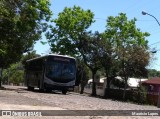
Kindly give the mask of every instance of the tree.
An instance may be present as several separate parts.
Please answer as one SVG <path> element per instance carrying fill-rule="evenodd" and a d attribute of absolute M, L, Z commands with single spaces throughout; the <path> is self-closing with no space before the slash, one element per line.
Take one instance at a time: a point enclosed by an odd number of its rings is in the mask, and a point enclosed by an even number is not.
<path fill-rule="evenodd" d="M 115 41 L 114 44 L 113 48 L 115 49 L 115 53 L 113 53 L 118 55 L 115 57 L 120 64 L 119 67 L 120 65 L 119 75 L 124 79 L 125 83 L 124 93 L 123 97 L 125 100 L 125 94 L 127 83 L 128 77 L 133 75 L 136 76 L 143 76 L 143 74 L 146 69 L 145 69 L 148 64 L 149 60 L 149 54 L 147 50 L 148 49 L 147 45 L 148 41 L 145 40 L 145 37 L 149 36 L 149 34 L 145 32 L 144 33 L 139 30 L 141 29 L 137 29 L 135 24 L 136 20 L 135 18 L 130 20 L 127 19 L 126 14 L 122 13 L 120 13 L 119 16 L 114 17 L 112 16 L 108 17 L 107 22 L 106 29 L 105 33 L 109 39 L 113 39 Z M 145 54 L 142 57 L 141 53 Z M 136 63 L 138 63 L 138 67 L 137 65 Z"/>
<path fill-rule="evenodd" d="M 82 46 L 80 49 L 80 53 L 81 53 L 85 64 L 88 66 L 92 73 L 92 77 L 93 81 L 92 84 L 93 82 L 92 89 L 92 96 L 96 96 L 96 87 L 95 76 L 97 71 L 101 68 L 101 64 L 99 59 L 100 55 L 99 52 L 100 54 L 100 47 L 98 46 L 98 42 L 101 40 L 99 32 L 96 32 L 93 34 L 90 32 L 83 34 L 80 39 L 81 39 L 83 45 Z"/>
<path fill-rule="evenodd" d="M 24 78 L 24 70 L 22 65 L 19 61 L 19 63 L 11 64 L 9 68 L 5 69 L 4 68 L 2 80 L 5 84 L 7 81 L 8 84 L 11 83 L 18 85 L 21 83 L 24 83 L 23 76 Z"/>
<path fill-rule="evenodd" d="M 145 48 L 134 45 L 131 48 L 130 45 L 127 49 L 128 53 L 126 53 L 126 60 L 127 58 L 126 65 L 126 71 L 128 76 L 133 77 L 137 77 L 139 78 L 144 77 L 142 78 L 146 77 L 144 78 L 148 77 L 148 69 L 147 71 L 146 66 L 148 66 L 150 57 L 150 52 L 145 49 Z"/>
<path fill-rule="evenodd" d="M 28 51 L 32 49 L 34 43 L 41 38 L 41 33 L 47 30 L 47 25 L 46 21 L 50 19 L 52 13 L 51 12 L 49 8 L 50 5 L 49 0 L 1 0 L 0 3 L 0 30 L 0 38 L 1 36 L 0 43 L 0 68 L 4 68 L 8 67 L 11 63 L 18 61 L 23 53 Z"/>
<path fill-rule="evenodd" d="M 116 77 L 117 73 L 119 70 L 119 62 L 117 58 L 117 54 L 118 55 L 116 51 L 117 47 L 116 46 L 116 41 L 113 37 L 111 33 L 104 33 L 106 32 L 102 33 L 101 32 L 100 39 L 97 43 L 99 48 L 99 59 L 102 66 L 104 68 L 107 80 L 107 87 L 108 91 L 109 91 L 110 87 L 110 83 L 112 79 L 113 81 L 114 77 Z M 108 92 L 106 92 L 108 93 L 110 92 Z"/>
<path fill-rule="evenodd" d="M 148 76 L 149 78 L 154 77 L 160 77 L 160 71 L 158 71 L 154 69 L 148 69 Z"/>
<path fill-rule="evenodd" d="M 40 57 L 40 55 L 36 54 L 36 51 L 32 51 L 30 52 L 29 52 L 26 54 L 22 56 L 21 61 L 22 64 L 25 65 L 26 61 L 30 59 L 37 58 L 35 57 Z"/>
<path fill-rule="evenodd" d="M 94 21 L 93 19 L 94 15 L 90 10 L 84 10 L 77 6 L 72 7 L 74 8 L 64 8 L 63 12 L 59 13 L 58 18 L 53 20 L 54 24 L 55 22 L 55 27 L 51 26 L 51 30 L 46 35 L 49 40 L 49 42 L 51 46 L 51 51 L 55 53 L 59 53 L 59 54 L 75 56 L 75 55 L 79 55 L 79 50 L 82 46 L 80 38 L 82 34 L 84 34 L 89 27 Z"/>
<path fill-rule="evenodd" d="M 55 24 L 55 27 L 51 27 L 51 32 L 48 32 L 46 35 L 48 38 L 51 45 L 51 49 L 53 53 L 54 52 L 64 55 L 79 56 L 84 59 L 85 64 L 91 69 L 93 76 L 93 78 L 96 72 L 99 68 L 99 66 L 93 65 L 95 66 L 91 66 L 91 64 L 94 64 L 94 59 L 98 60 L 94 54 L 91 54 L 90 56 L 94 56 L 93 57 L 89 57 L 89 56 L 90 50 L 94 50 L 94 51 L 98 50 L 90 47 L 85 47 L 90 45 L 86 43 L 91 37 L 85 34 L 89 34 L 87 32 L 87 30 L 89 27 L 94 21 L 93 19 L 94 15 L 90 10 L 86 10 L 86 11 L 80 8 L 80 7 L 75 6 L 72 8 L 67 8 L 67 7 L 62 11 L 64 12 L 59 13 L 58 18 L 53 20 Z M 93 87 L 93 95 L 96 95 L 96 88 L 94 84 Z M 83 38 L 87 38 L 88 37 L 89 39 L 85 39 Z M 92 59 L 92 61 L 88 61 L 91 59 Z M 92 43 L 94 43 L 93 40 Z M 95 84 L 95 83 L 96 82 L 92 83 Z M 87 42 L 90 43 L 92 42 Z M 94 77 L 93 80 L 94 82 Z"/>
<path fill-rule="evenodd" d="M 80 87 L 81 91 L 80 89 L 80 94 L 83 94 L 85 85 L 86 85 L 89 79 L 89 71 L 88 67 L 83 63 L 85 62 L 80 62 L 80 60 L 77 64 L 77 69 L 76 80 L 76 84 L 74 85 L 79 86 L 80 85 L 81 89 Z"/>

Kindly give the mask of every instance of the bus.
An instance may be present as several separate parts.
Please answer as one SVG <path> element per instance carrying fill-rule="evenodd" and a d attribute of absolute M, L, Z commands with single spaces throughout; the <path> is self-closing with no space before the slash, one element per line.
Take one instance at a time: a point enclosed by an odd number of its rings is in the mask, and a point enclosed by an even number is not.
<path fill-rule="evenodd" d="M 48 55 L 39 57 L 31 59 L 26 61 L 25 66 L 25 84 L 28 88 L 28 90 L 34 90 L 34 88 L 39 88 L 40 91 L 47 91 L 58 90 L 62 91 L 63 94 L 66 94 L 68 90 L 72 90 L 73 92 L 76 78 L 76 62 L 75 58 L 67 56 L 61 55 L 50 54 Z"/>

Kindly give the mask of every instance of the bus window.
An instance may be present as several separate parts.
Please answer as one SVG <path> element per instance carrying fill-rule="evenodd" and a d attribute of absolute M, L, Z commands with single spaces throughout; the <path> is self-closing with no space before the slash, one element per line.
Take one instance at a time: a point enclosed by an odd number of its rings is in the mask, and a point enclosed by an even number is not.
<path fill-rule="evenodd" d="M 53 63 L 49 63 L 47 66 L 46 71 L 46 76 L 49 78 L 53 78 L 51 79 L 55 78 L 68 79 L 74 78 L 76 69 L 75 65 L 72 63 L 58 62 L 51 62 Z"/>
<path fill-rule="evenodd" d="M 76 66 L 71 63 L 66 63 L 63 65 L 62 72 L 62 78 L 73 78 L 75 75 L 75 71 L 76 71 L 75 67 Z"/>

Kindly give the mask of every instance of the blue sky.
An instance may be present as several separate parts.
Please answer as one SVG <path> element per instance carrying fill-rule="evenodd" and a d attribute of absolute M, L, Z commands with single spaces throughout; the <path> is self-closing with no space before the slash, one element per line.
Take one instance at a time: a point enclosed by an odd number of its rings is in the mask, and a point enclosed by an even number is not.
<path fill-rule="evenodd" d="M 63 11 L 64 7 L 73 7 L 74 5 L 79 6 L 83 9 L 85 10 L 89 9 L 95 14 L 94 19 L 97 21 L 90 26 L 90 30 L 95 31 L 103 32 L 105 30 L 106 20 L 108 16 L 117 16 L 117 15 L 122 12 L 127 14 L 128 19 L 132 19 L 135 17 L 137 20 L 136 24 L 138 29 L 139 28 L 144 32 L 149 32 L 150 36 L 146 38 L 149 42 L 149 46 L 153 49 L 154 48 L 158 50 L 159 50 L 154 56 L 155 60 L 151 61 L 149 68 L 160 70 L 160 27 L 154 18 L 148 15 L 142 15 L 141 12 L 144 11 L 155 16 L 160 23 L 160 1 L 158 0 L 109 0 L 60 0 L 50 0 L 51 2 L 51 9 L 53 13 L 53 18 L 57 18 L 58 13 Z M 47 54 L 49 50 L 50 49 L 48 44 L 44 45 L 43 46 L 40 42 L 36 42 L 34 50 L 35 49 L 38 54 L 43 54 L 41 53 Z M 46 41 L 45 37 L 43 37 L 43 41 Z"/>

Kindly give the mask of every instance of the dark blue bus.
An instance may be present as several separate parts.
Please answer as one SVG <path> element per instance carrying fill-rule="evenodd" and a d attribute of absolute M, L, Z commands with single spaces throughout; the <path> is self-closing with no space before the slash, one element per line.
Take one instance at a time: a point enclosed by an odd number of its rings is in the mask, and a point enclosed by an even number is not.
<path fill-rule="evenodd" d="M 34 90 L 34 88 L 39 88 L 39 90 L 44 91 L 44 90 L 48 91 L 57 90 L 61 90 L 63 94 L 66 94 L 68 90 L 73 90 L 74 88 L 76 77 L 76 62 L 75 58 L 67 56 L 50 54 L 51 55 L 48 55 L 32 59 L 26 61 L 25 68 L 25 83 L 28 88 L 28 90 Z"/>

